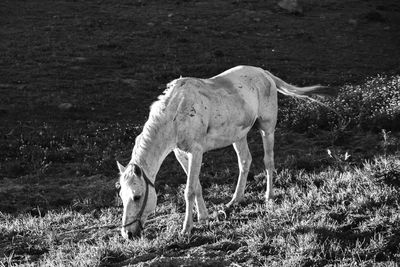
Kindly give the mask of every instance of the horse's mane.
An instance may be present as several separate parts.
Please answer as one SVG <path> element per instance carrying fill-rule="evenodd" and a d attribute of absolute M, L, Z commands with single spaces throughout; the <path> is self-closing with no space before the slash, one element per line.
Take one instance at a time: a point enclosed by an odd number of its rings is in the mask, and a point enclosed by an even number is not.
<path fill-rule="evenodd" d="M 173 94 L 172 95 L 173 90 L 176 86 L 179 79 L 176 79 L 167 84 L 167 87 L 154 103 L 150 106 L 150 110 L 149 117 L 144 126 L 142 132 L 136 139 L 134 148 L 132 154 L 132 158 L 136 158 L 136 160 L 140 160 L 138 156 L 143 153 L 154 140 L 158 131 L 164 125 L 169 121 L 168 119 L 171 112 L 168 112 L 167 108 L 169 104 Z"/>

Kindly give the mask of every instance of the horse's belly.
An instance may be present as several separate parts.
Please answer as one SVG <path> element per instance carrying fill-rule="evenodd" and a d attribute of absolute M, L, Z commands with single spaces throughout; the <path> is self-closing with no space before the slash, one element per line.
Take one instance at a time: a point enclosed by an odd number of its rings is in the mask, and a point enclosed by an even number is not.
<path fill-rule="evenodd" d="M 256 119 L 256 113 L 248 106 L 241 103 L 243 105 L 232 104 L 226 104 L 214 105 L 210 117 L 207 128 L 205 140 L 205 146 L 207 150 L 209 150 L 224 147 L 230 145 L 247 135 L 248 131 L 250 130 Z"/>
<path fill-rule="evenodd" d="M 207 135 L 205 139 L 205 145 L 204 143 L 205 150 L 211 150 L 228 146 L 234 143 L 242 138 L 247 135 L 248 132 L 251 128 L 251 126 L 247 128 L 233 129 L 223 129 L 215 130 L 211 129 L 209 133 Z"/>

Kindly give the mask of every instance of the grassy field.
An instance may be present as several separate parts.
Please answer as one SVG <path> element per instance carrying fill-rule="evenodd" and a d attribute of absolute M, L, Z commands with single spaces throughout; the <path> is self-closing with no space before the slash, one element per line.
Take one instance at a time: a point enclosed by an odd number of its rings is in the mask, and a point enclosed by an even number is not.
<path fill-rule="evenodd" d="M 131 135 L 141 128 L 130 125 L 116 125 L 110 129 L 93 129 L 94 134 L 92 138 L 76 134 L 70 141 L 65 136 L 56 138 L 47 127 L 39 136 L 31 135 L 30 140 L 22 140 L 30 157 L 26 161 L 37 173 L 23 175 L 18 178 L 3 178 L 1 190 L 4 212 L 0 212 L 0 249 L 1 261 L 4 266 L 22 265 L 59 266 L 123 266 L 137 264 L 159 266 L 331 266 L 397 266 L 400 259 L 400 185 L 399 134 L 391 131 L 356 130 L 348 125 L 356 124 L 357 120 L 347 120 L 345 129 L 338 120 L 336 126 L 329 130 L 316 129 L 313 122 L 305 133 L 279 128 L 277 132 L 276 153 L 277 175 L 275 181 L 275 200 L 268 203 L 264 202 L 265 187 L 262 160 L 263 152 L 260 139 L 256 131 L 251 132 L 249 139 L 250 149 L 255 158 L 246 191 L 245 202 L 227 211 L 227 218 L 219 212 L 230 199 L 238 171 L 233 149 L 223 149 L 207 154 L 201 176 L 205 197 L 211 217 L 209 225 L 196 224 L 191 237 L 180 236 L 184 207 L 184 175 L 172 158 L 168 158 L 160 172 L 156 185 L 159 196 L 157 209 L 141 238 L 133 241 L 126 241 L 120 236 L 121 204 L 113 187 L 114 179 L 109 179 L 107 175 L 116 176 L 114 159 L 98 155 L 97 147 L 103 145 L 113 154 L 126 142 L 132 142 Z M 80 166 L 73 172 L 81 178 L 55 178 L 62 163 L 54 163 L 59 159 L 67 169 L 72 164 L 68 158 L 71 154 L 75 157 L 82 156 L 82 162 L 92 161 L 97 168 Z M 320 117 L 333 115 L 306 102 L 299 102 L 299 109 L 305 108 L 302 114 L 321 112 Z M 397 78 L 379 81 L 380 86 L 400 88 Z M 347 86 L 337 99 L 341 104 L 350 90 L 357 92 L 357 86 Z M 369 117 L 383 116 L 379 109 Z M 50 147 L 35 145 L 39 142 L 50 143 Z M 354 111 L 353 118 L 360 118 L 360 114 Z M 400 114 L 396 111 L 393 119 L 398 119 Z M 381 91 L 377 85 L 370 90 Z M 13 208 L 23 208 L 16 212 Z M 394 120 L 386 115 L 387 120 Z"/>
<path fill-rule="evenodd" d="M 303 1 L 304 14 L 291 15 L 277 7 L 275 1 L 244 1 L 206 0 L 200 1 L 62 0 L 4 0 L 0 5 L 0 266 L 32 265 L 37 266 L 221 266 L 398 266 L 400 261 L 400 49 L 400 4 L 395 0 Z M 244 203 L 228 211 L 226 218 L 219 212 L 232 197 L 238 173 L 237 160 L 232 146 L 205 154 L 200 179 L 211 218 L 208 225 L 196 224 L 191 237 L 180 236 L 184 207 L 184 173 L 173 156 L 168 156 L 157 177 L 158 206 L 140 239 L 128 242 L 119 235 L 122 207 L 114 186 L 117 176 L 116 159 L 125 165 L 129 160 L 135 137 L 139 134 L 148 115 L 149 106 L 163 90 L 167 82 L 180 76 L 210 77 L 239 63 L 264 67 L 288 82 L 299 85 L 322 84 L 339 87 L 338 98 L 321 100 L 341 115 L 315 104 L 280 96 L 275 151 L 276 172 L 274 201 L 265 204 L 262 142 L 256 128 L 249 133 L 248 140 L 253 159 Z"/>
<path fill-rule="evenodd" d="M 176 266 L 180 265 L 211 266 L 248 265 L 265 266 L 319 266 L 332 265 L 397 266 L 400 259 L 400 198 L 399 189 L 400 161 L 397 156 L 383 155 L 357 165 L 345 161 L 341 154 L 332 154 L 336 159 L 330 158 L 328 166 L 317 171 L 307 171 L 303 169 L 283 168 L 279 170 L 275 182 L 277 188 L 274 202 L 264 204 L 263 174 L 257 174 L 247 187 L 246 201 L 231 211 L 226 219 L 216 213 L 230 197 L 233 185 L 228 183 L 212 184 L 206 187 L 205 198 L 213 217 L 208 225 L 196 225 L 190 238 L 180 236 L 184 206 L 183 199 L 183 185 L 177 188 L 165 187 L 159 190 L 160 196 L 157 211 L 141 238 L 133 241 L 125 241 L 114 227 L 120 224 L 121 211 L 120 207 L 95 208 L 89 203 L 80 203 L 81 208 L 78 212 L 75 207 L 51 211 L 44 215 L 18 214 L 1 213 L 1 240 L 2 263 L 7 266 L 26 263 L 51 266 L 121 266 L 145 263 L 154 266 Z M 219 177 L 229 179 L 232 173 L 227 170 Z"/>

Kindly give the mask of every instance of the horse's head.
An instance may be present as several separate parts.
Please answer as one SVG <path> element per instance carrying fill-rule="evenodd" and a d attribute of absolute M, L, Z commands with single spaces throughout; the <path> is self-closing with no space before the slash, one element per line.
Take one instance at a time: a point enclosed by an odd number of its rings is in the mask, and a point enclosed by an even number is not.
<path fill-rule="evenodd" d="M 120 178 L 116 185 L 120 190 L 119 194 L 123 203 L 123 213 L 121 233 L 124 238 L 132 239 L 139 236 L 149 214 L 155 210 L 157 198 L 154 185 L 139 166 L 135 164 L 128 164 L 127 168 L 117 162 L 120 173 Z"/>

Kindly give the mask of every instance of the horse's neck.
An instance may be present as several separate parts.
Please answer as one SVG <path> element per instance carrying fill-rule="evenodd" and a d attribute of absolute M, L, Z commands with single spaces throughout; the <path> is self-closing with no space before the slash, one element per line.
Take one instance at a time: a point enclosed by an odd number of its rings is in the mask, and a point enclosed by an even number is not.
<path fill-rule="evenodd" d="M 165 128 L 159 130 L 156 135 L 152 136 L 151 142 L 146 143 L 151 145 L 144 146 L 141 142 L 144 142 L 143 139 L 136 144 L 133 150 L 131 161 L 138 163 L 153 183 L 160 168 L 162 163 L 168 154 L 171 152 L 174 145 L 172 135 L 170 129 Z"/>

